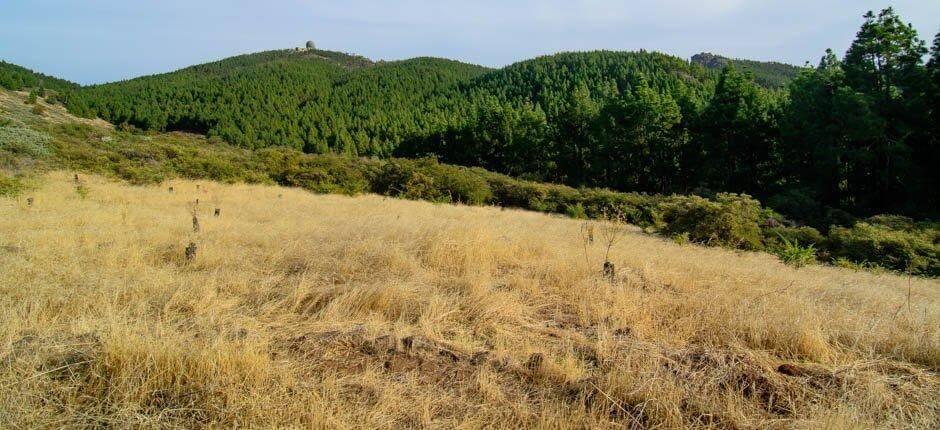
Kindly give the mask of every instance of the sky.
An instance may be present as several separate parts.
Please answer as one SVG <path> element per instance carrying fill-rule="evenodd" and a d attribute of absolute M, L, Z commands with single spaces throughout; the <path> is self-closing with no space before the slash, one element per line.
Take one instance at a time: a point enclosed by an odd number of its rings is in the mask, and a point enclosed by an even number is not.
<path fill-rule="evenodd" d="M 807 61 L 815 63 L 828 47 L 842 54 L 852 41 L 866 11 L 891 6 L 929 42 L 940 29 L 940 0 L 875 1 L 861 0 L 683 0 L 633 1 L 597 0 L 384 0 L 13 0 L 0 0 L 0 59 L 83 84 L 101 83 L 168 71 L 244 53 L 301 46 L 308 40 L 316 41 L 318 48 L 354 53 L 374 59 L 394 60 L 423 56 L 444 57 L 496 68 L 540 55 L 565 51 L 649 49 L 687 58 L 698 52 L 710 52 L 737 58 L 780 61 L 800 65 Z"/>

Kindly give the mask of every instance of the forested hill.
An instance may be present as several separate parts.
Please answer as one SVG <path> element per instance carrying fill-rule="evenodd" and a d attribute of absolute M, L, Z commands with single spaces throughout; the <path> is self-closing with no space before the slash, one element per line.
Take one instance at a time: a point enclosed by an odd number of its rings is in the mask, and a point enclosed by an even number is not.
<path fill-rule="evenodd" d="M 245 148 L 285 146 L 309 152 L 366 156 L 435 157 L 448 163 L 479 167 L 523 178 L 571 185 L 660 193 L 708 193 L 722 191 L 751 194 L 795 218 L 824 227 L 861 215 L 892 213 L 923 217 L 940 217 L 940 172 L 940 129 L 940 37 L 931 48 L 890 8 L 866 15 L 855 40 L 842 58 L 828 50 L 815 68 L 698 55 L 691 61 L 659 53 L 601 51 L 557 54 L 525 61 L 497 70 L 436 58 L 374 63 L 362 57 L 320 50 L 284 50 L 239 56 L 170 73 L 64 91 L 63 100 L 72 114 L 100 117 L 125 128 L 163 131 L 182 130 L 203 133 Z"/>
<path fill-rule="evenodd" d="M 694 55 L 691 59 L 692 63 L 711 69 L 721 70 L 730 65 L 740 70 L 752 73 L 757 83 L 765 87 L 772 88 L 785 88 L 800 72 L 803 68 L 788 64 L 777 62 L 765 62 L 742 59 L 733 59 L 709 53 L 702 53 Z"/>
<path fill-rule="evenodd" d="M 641 80 L 685 102 L 701 104 L 714 86 L 718 74 L 669 55 L 641 52 L 612 52 L 566 53 L 529 60 L 498 70 L 435 58 L 418 58 L 402 61 L 373 63 L 361 57 L 326 51 L 286 50 L 245 55 L 173 72 L 102 85 L 86 87 L 72 93 L 66 103 L 71 112 L 85 117 L 98 116 L 113 122 L 151 130 L 184 130 L 209 134 L 244 147 L 284 145 L 311 152 L 337 152 L 350 154 L 388 156 L 402 146 L 462 125 L 479 105 L 492 100 L 517 109 L 536 107 L 554 118 L 572 92 L 583 89 L 598 101 L 625 91 Z"/>
<path fill-rule="evenodd" d="M 0 61 L 0 87 L 13 90 L 34 89 L 48 89 L 58 91 L 71 90 L 79 87 L 77 84 L 64 80 L 33 71 L 23 67 L 2 61 Z"/>
<path fill-rule="evenodd" d="M 449 96 L 459 84 L 485 72 L 485 68 L 442 59 L 423 58 L 387 63 L 374 63 L 365 58 L 328 51 L 284 50 L 239 56 L 174 72 L 84 88 L 71 94 L 66 103 L 71 112 L 84 116 L 99 116 L 112 122 L 152 130 L 185 130 L 217 136 L 236 145 L 252 148 L 275 145 L 288 146 L 310 152 L 325 152 L 331 150 L 353 154 L 388 155 L 403 137 L 427 130 L 434 112 L 454 99 Z"/>
<path fill-rule="evenodd" d="M 594 99 L 606 98 L 628 91 L 642 80 L 658 91 L 681 97 L 689 96 L 703 99 L 713 89 L 717 74 L 699 67 L 691 66 L 681 58 L 654 52 L 634 52 L 594 51 L 565 53 L 542 57 L 517 63 L 482 76 L 470 85 L 470 93 L 491 95 L 513 103 L 531 102 L 539 105 L 548 112 L 558 112 L 561 108 L 558 103 L 580 88 L 588 91 Z"/>

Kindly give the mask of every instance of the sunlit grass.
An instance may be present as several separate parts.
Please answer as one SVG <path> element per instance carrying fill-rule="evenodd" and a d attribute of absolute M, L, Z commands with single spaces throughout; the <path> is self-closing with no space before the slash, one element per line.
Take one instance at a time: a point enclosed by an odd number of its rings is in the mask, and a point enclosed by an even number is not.
<path fill-rule="evenodd" d="M 613 280 L 604 275 L 606 243 L 583 241 L 584 222 L 520 211 L 414 202 L 373 196 L 322 196 L 287 188 L 176 181 L 157 187 L 133 187 L 82 175 L 80 196 L 71 173 L 55 173 L 16 199 L 0 198 L 0 384 L 0 428 L 67 427 L 503 427 L 600 428 L 645 427 L 902 427 L 937 428 L 940 414 L 940 285 L 937 281 L 819 266 L 789 268 L 774 256 L 678 244 L 630 230 L 612 245 L 607 259 L 618 268 Z M 189 244 L 197 244 L 191 259 L 185 256 Z"/>

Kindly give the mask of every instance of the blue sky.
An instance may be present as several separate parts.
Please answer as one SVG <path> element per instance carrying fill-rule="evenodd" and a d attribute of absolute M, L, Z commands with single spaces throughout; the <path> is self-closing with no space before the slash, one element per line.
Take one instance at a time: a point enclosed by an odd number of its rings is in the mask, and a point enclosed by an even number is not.
<path fill-rule="evenodd" d="M 168 71 L 237 54 L 297 46 L 312 38 L 321 48 L 361 54 L 374 59 L 400 59 L 418 56 L 446 57 L 496 67 L 536 56 L 562 51 L 605 49 L 622 50 L 657 50 L 686 58 L 697 52 L 708 51 L 734 57 L 781 61 L 797 64 L 817 60 L 827 46 L 843 53 L 855 34 L 866 10 L 893 6 L 929 42 L 940 29 L 940 1 L 796 0 L 783 1 L 739 0 L 666 0 L 638 2 L 605 0 L 478 0 L 474 1 L 422 0 L 383 1 L 367 0 L 319 1 L 315 0 L 0 0 L 0 59 L 82 83 L 97 83 Z"/>

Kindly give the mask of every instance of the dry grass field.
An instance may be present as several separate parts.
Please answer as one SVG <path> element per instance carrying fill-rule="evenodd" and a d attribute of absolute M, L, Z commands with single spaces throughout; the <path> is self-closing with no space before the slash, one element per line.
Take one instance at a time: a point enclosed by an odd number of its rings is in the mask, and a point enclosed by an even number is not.
<path fill-rule="evenodd" d="M 17 199 L 0 200 L 0 428 L 520 428 L 940 428 L 940 282 L 819 266 L 791 269 L 769 255 L 674 244 L 627 228 L 609 253 L 618 271 L 612 280 L 603 275 L 605 224 L 593 224 L 594 242 L 589 242 L 581 221 L 518 211 L 431 204 L 369 196 L 324 196 L 287 188 L 176 181 L 157 187 L 134 187 L 82 175 L 83 199 L 69 172 L 45 176 L 37 189 Z M 192 260 L 185 257 L 188 244 L 196 244 Z"/>

